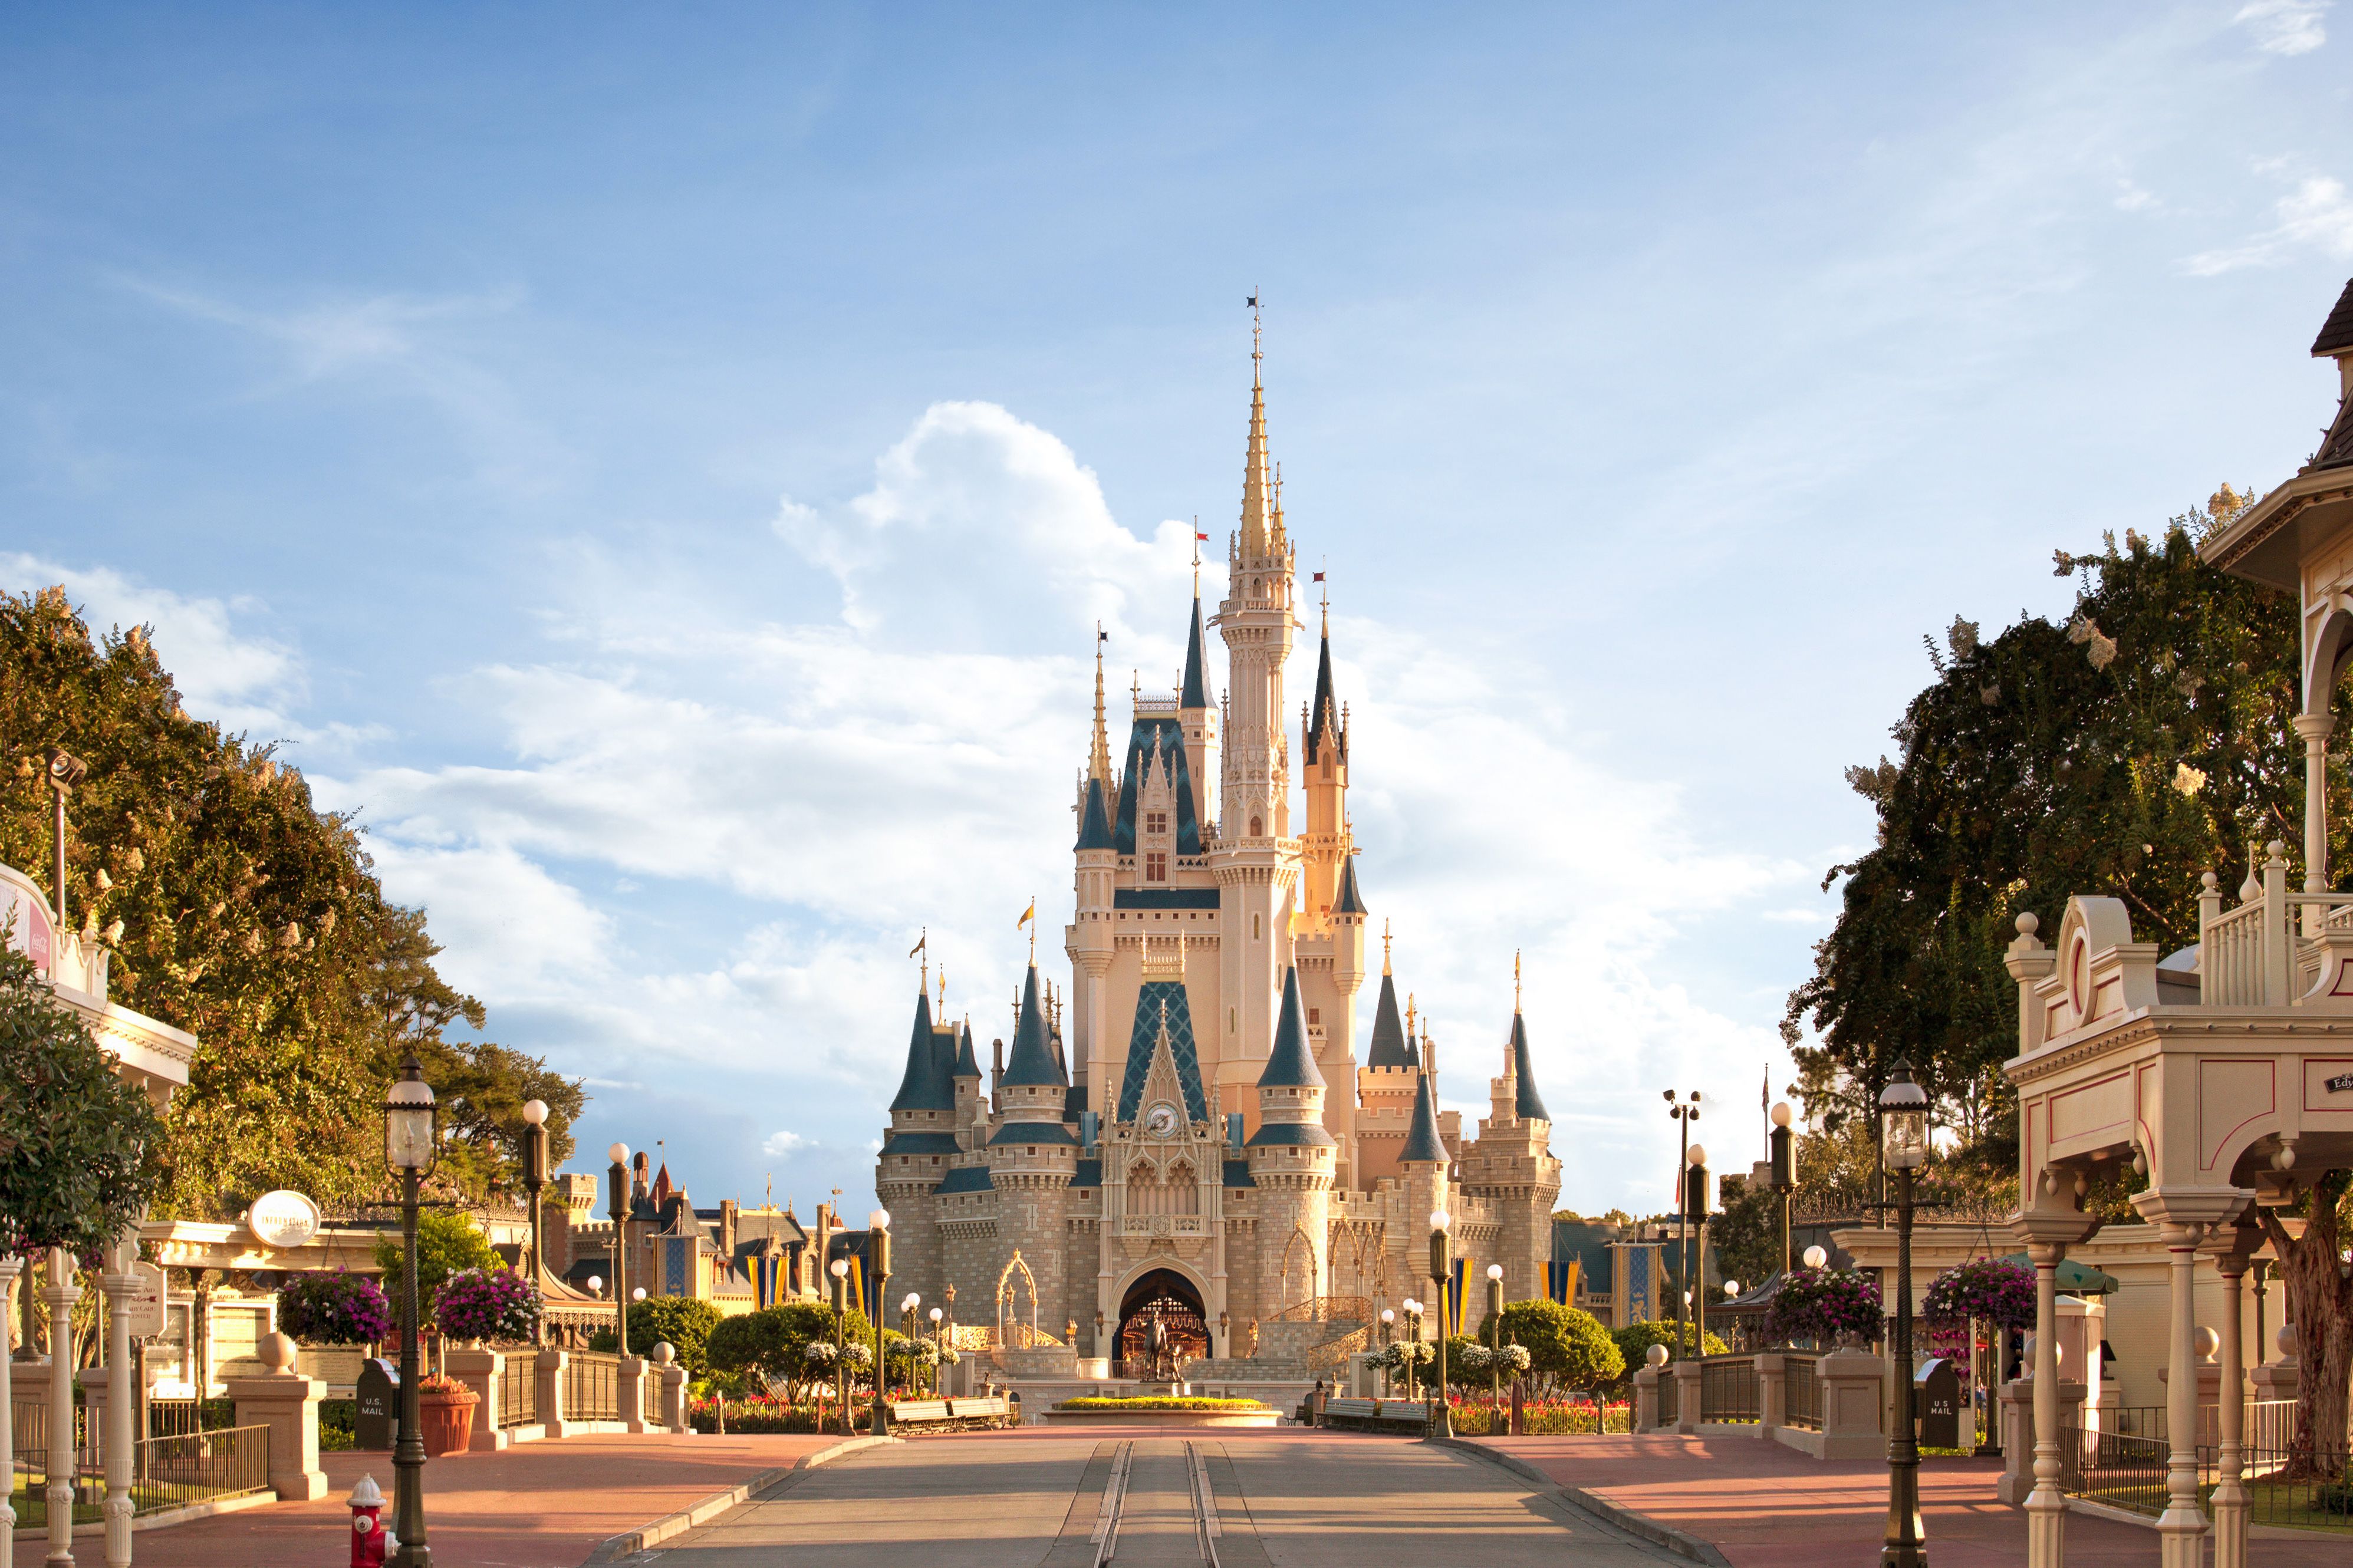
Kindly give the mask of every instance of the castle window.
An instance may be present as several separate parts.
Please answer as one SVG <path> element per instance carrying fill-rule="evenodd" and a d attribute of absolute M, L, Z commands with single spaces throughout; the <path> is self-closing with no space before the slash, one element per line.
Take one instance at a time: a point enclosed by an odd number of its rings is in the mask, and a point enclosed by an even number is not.
<path fill-rule="evenodd" d="M 1250 819 L 1250 835 L 1252 837 L 1263 837 L 1262 818 L 1254 815 Z"/>
<path fill-rule="evenodd" d="M 1261 940 L 1261 915 L 1254 913 L 1252 918 L 1251 928 L 1251 936 L 1253 941 Z"/>
<path fill-rule="evenodd" d="M 1168 830 L 1167 813 L 1160 811 L 1153 811 L 1145 813 L 1145 832 L 1155 835 L 1165 835 Z"/>
<path fill-rule="evenodd" d="M 1150 881 L 1166 881 L 1167 858 L 1165 852 L 1149 852 L 1145 857 L 1145 879 Z"/>
<path fill-rule="evenodd" d="M 1307 1011 L 1307 1022 L 1312 1026 L 1320 1026 L 1320 1008 L 1311 1007 Z"/>

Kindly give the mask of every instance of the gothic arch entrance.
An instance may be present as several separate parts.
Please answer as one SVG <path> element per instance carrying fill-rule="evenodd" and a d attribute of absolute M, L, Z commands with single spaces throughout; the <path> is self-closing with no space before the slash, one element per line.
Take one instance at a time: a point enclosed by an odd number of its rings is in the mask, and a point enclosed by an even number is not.
<path fill-rule="evenodd" d="M 1203 1301 L 1194 1283 L 1181 1273 L 1166 1268 L 1153 1268 L 1131 1284 L 1122 1300 L 1118 1336 L 1119 1375 L 1142 1380 L 1173 1380 L 1185 1362 L 1210 1354 L 1210 1342 Z M 1153 1330 L 1159 1328 L 1159 1348 L 1155 1353 Z"/>

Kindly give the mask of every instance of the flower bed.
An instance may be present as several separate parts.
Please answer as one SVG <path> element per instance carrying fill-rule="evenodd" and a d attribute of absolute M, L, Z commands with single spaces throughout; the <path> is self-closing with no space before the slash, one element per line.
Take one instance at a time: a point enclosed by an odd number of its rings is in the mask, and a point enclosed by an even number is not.
<path fill-rule="evenodd" d="M 1261 1412 L 1272 1408 L 1259 1401 L 1243 1398 L 1149 1396 L 1082 1396 L 1066 1400 L 1052 1407 L 1059 1410 L 1080 1411 L 1155 1411 Z"/>
<path fill-rule="evenodd" d="M 1523 1404 L 1524 1432 L 1529 1436 L 1597 1435 L 1631 1432 L 1631 1408 L 1623 1402 L 1599 1405 L 1588 1400 L 1529 1399 Z M 1508 1396 L 1500 1406 L 1485 1399 L 1450 1398 L 1449 1408 L 1454 1430 L 1461 1436 L 1500 1436 L 1508 1431 L 1510 1410 Z"/>
<path fill-rule="evenodd" d="M 729 1399 L 723 1401 L 723 1430 L 732 1434 L 784 1434 L 840 1431 L 842 1423 L 832 1404 L 796 1403 L 766 1398 Z M 722 1431 L 723 1402 L 714 1398 L 691 1401 L 687 1416 L 693 1430 L 707 1434 Z M 871 1417 L 863 1403 L 852 1403 L 851 1425 L 862 1430 Z"/>

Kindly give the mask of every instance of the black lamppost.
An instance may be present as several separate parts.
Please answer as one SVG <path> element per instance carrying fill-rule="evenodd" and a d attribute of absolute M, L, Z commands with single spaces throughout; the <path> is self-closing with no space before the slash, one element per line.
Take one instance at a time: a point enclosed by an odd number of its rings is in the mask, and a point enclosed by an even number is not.
<path fill-rule="evenodd" d="M 1491 1263 L 1486 1269 L 1488 1310 L 1491 1334 L 1491 1391 L 1498 1420 L 1501 1414 L 1501 1361 L 1504 1269 L 1500 1263 Z M 1494 1431 L 1491 1421 L 1490 1435 Z"/>
<path fill-rule="evenodd" d="M 1688 1161 L 1691 1123 L 1699 1119 L 1702 1091 L 1690 1091 L 1688 1103 L 1681 1100 L 1672 1089 L 1662 1092 L 1664 1100 L 1670 1103 L 1670 1116 L 1678 1121 L 1680 1137 L 1676 1180 L 1681 1184 Z M 1687 1298 L 1691 1288 L 1690 1239 L 1687 1225 L 1678 1228 L 1678 1283 Z M 1685 1301 L 1678 1300 L 1676 1307 L 1677 1342 L 1676 1353 L 1679 1357 L 1688 1350 L 1689 1342 L 1686 1336 L 1687 1310 Z"/>
<path fill-rule="evenodd" d="M 545 1275 L 542 1218 L 542 1193 L 548 1180 L 549 1134 L 544 1124 L 549 1109 L 543 1100 L 532 1099 L 522 1109 L 527 1129 L 523 1142 L 523 1182 L 527 1194 L 531 1244 L 533 1289 L 536 1291 L 543 1289 Z M 533 1342 L 543 1347 L 546 1342 L 545 1313 L 540 1313 L 533 1326 Z"/>
<path fill-rule="evenodd" d="M 887 1210 L 879 1208 L 870 1213 L 869 1248 L 876 1310 L 874 1325 L 874 1396 L 871 1412 L 871 1435 L 877 1436 L 888 1436 L 889 1425 L 884 1391 L 883 1303 L 890 1273 L 890 1215 Z"/>
<path fill-rule="evenodd" d="M 920 1293 L 910 1292 L 902 1300 L 902 1338 L 905 1342 L 909 1379 L 906 1388 L 911 1398 L 917 1393 L 919 1384 L 915 1353 L 917 1313 L 920 1304 Z"/>
<path fill-rule="evenodd" d="M 629 1175 L 627 1165 L 629 1152 L 626 1144 L 617 1142 L 608 1147 L 608 1212 L 614 1223 L 613 1254 L 614 1258 L 613 1294 L 616 1309 L 616 1354 L 625 1356 L 628 1353 L 626 1326 L 628 1297 L 627 1280 L 627 1224 L 631 1209 Z"/>
<path fill-rule="evenodd" d="M 1685 1296 L 1692 1304 L 1694 1320 L 1689 1353 L 1703 1359 L 1705 1355 L 1705 1230 L 1710 1206 L 1709 1173 L 1705 1162 L 1705 1151 L 1703 1145 L 1689 1144 L 1685 1151 L 1683 1205 L 1683 1230 L 1695 1240 L 1696 1268 L 1686 1279 Z"/>
<path fill-rule="evenodd" d="M 1785 1277 L 1792 1268 L 1791 1207 L 1795 1186 L 1791 1107 L 1786 1102 L 1777 1102 L 1770 1110 L 1772 1130 L 1769 1138 L 1770 1187 L 1778 1198 L 1780 1236 L 1780 1268 Z"/>
<path fill-rule="evenodd" d="M 420 1181 L 435 1165 L 438 1151 L 438 1110 L 432 1089 L 422 1079 L 420 1060 L 412 1053 L 405 1059 L 385 1105 L 386 1164 L 402 1178 L 403 1267 L 399 1422 L 393 1463 L 396 1474 L 396 1568 L 429 1568 L 429 1562 L 420 1473 L 427 1461 L 422 1437 L 419 1388 L 417 1236 Z"/>
<path fill-rule="evenodd" d="M 1927 1096 L 1914 1080 L 1907 1062 L 1898 1060 L 1877 1102 L 1882 1114 L 1883 1164 L 1898 1177 L 1897 1211 L 1898 1225 L 1897 1291 L 1894 1354 L 1897 1404 L 1889 1448 L 1890 1498 L 1882 1563 L 1883 1568 L 1926 1568 L 1925 1530 L 1919 1506 L 1912 1334 L 1911 1241 L 1914 1215 L 1913 1181 L 1928 1154 Z"/>
<path fill-rule="evenodd" d="M 1401 1303 L 1408 1318 L 1407 1338 L 1415 1347 L 1413 1358 L 1407 1363 L 1409 1377 L 1409 1400 L 1419 1398 L 1419 1391 L 1418 1375 L 1419 1353 L 1420 1347 L 1420 1327 L 1421 1303 L 1411 1298 L 1405 1298 Z"/>
<path fill-rule="evenodd" d="M 1436 1394 L 1437 1409 L 1431 1424 L 1435 1436 L 1453 1437 L 1448 1397 L 1447 1337 L 1451 1244 L 1448 1231 L 1451 1216 L 1442 1208 L 1430 1212 L 1430 1260 L 1432 1279 L 1437 1285 L 1440 1318 L 1437 1361 Z"/>
<path fill-rule="evenodd" d="M 942 1326 L 944 1314 L 940 1307 L 934 1306 L 928 1312 L 934 1346 L 935 1354 L 931 1383 L 931 1390 L 935 1398 L 940 1393 L 944 1363 L 942 1353 Z"/>
<path fill-rule="evenodd" d="M 836 1317 L 836 1348 L 837 1386 L 843 1436 L 848 1436 L 851 1433 L 848 1405 L 849 1388 L 846 1333 L 846 1314 L 849 1298 L 847 1278 L 850 1265 L 847 1258 L 836 1258 L 830 1263 L 832 1307 Z"/>

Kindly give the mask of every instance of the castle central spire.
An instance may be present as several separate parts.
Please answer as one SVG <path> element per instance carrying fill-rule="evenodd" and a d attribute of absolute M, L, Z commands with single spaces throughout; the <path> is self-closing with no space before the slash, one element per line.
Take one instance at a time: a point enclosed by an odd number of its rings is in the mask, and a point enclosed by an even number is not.
<path fill-rule="evenodd" d="M 1273 533 L 1273 500 L 1268 455 L 1262 382 L 1262 350 L 1256 300 L 1253 296 L 1253 381 L 1241 511 L 1241 552 L 1246 559 L 1269 555 Z"/>

